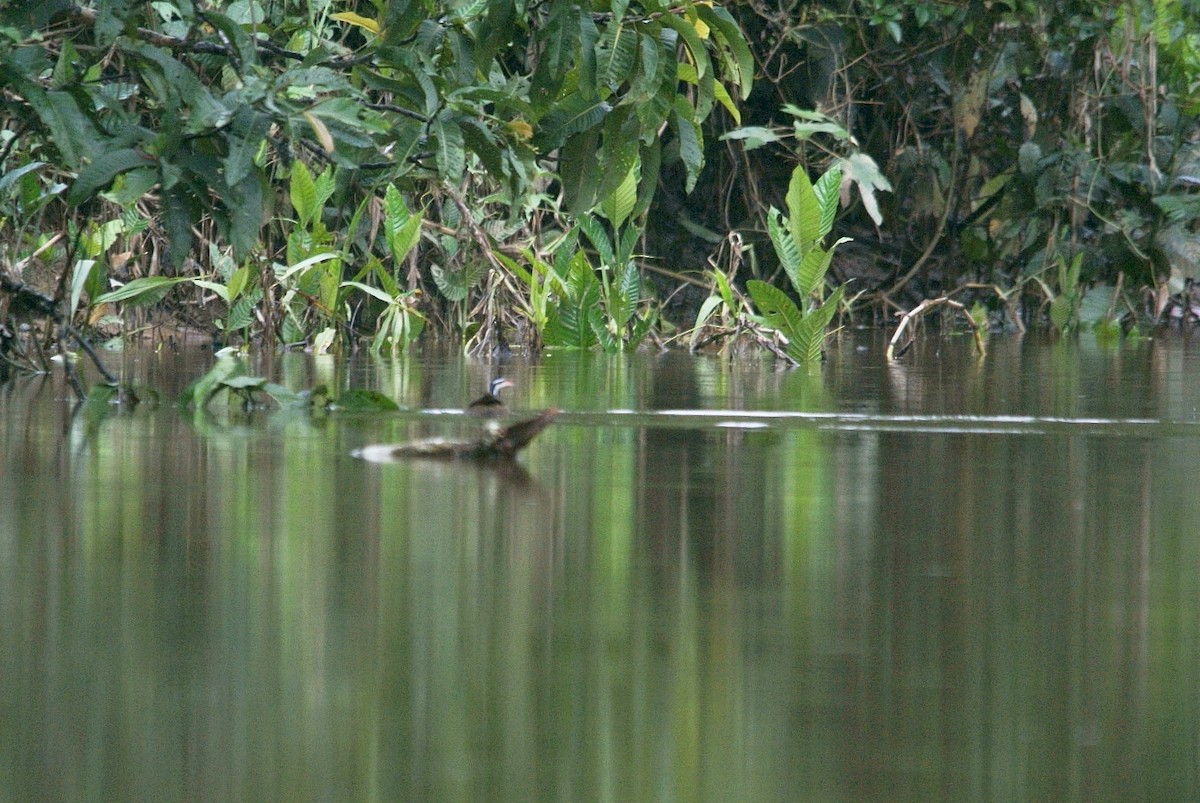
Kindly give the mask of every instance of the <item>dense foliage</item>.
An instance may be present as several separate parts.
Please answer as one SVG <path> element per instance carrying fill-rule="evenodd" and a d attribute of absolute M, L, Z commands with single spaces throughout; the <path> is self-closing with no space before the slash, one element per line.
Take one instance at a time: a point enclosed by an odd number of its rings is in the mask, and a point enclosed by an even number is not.
<path fill-rule="evenodd" d="M 105 1 L 84 5 L 20 2 L 0 10 L 0 305 L 16 297 L 79 328 L 137 324 L 142 309 L 164 309 L 222 336 L 329 348 L 368 333 L 376 350 L 403 348 L 431 322 L 479 349 L 501 346 L 506 338 L 559 347 L 623 349 L 691 320 L 776 340 L 781 357 L 820 354 L 791 344 L 779 317 L 778 295 L 800 312 L 825 297 L 825 282 L 844 283 L 820 317 L 894 308 L 937 293 L 973 293 L 1014 325 L 1042 310 L 1057 327 L 1166 312 L 1200 262 L 1190 231 L 1200 216 L 1195 146 L 1200 77 L 1194 1 L 1079 2 L 879 0 L 776 4 L 597 0 L 585 7 L 571 0 L 351 0 L 341 3 L 241 0 L 223 3 Z M 841 217 L 806 246 L 824 250 L 830 229 L 856 237 L 811 287 L 800 287 L 775 234 L 797 164 L 809 175 L 840 175 Z M 684 314 L 663 318 L 674 290 L 690 285 Z M 1154 289 L 1146 306 L 1131 291 Z M 750 302 L 738 290 L 757 280 Z"/>

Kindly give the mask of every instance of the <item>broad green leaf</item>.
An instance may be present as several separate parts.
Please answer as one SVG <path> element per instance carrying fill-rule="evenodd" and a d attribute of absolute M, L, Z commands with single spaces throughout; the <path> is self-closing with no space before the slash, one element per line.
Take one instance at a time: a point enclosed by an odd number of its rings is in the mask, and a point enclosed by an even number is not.
<path fill-rule="evenodd" d="M 804 319 L 794 301 L 781 290 L 761 280 L 749 280 L 746 285 L 752 301 L 762 315 L 766 325 L 783 333 L 790 340 Z"/>
<path fill-rule="evenodd" d="M 328 260 L 339 259 L 339 254 L 335 252 L 323 252 L 306 258 L 290 266 L 277 266 L 276 277 L 278 281 L 283 282 L 315 265 Z"/>
<path fill-rule="evenodd" d="M 627 262 L 623 270 L 619 287 L 619 292 L 625 309 L 619 314 L 613 315 L 620 327 L 624 327 L 635 312 L 641 299 L 641 277 L 635 262 Z"/>
<path fill-rule="evenodd" d="M 789 228 L 802 258 L 821 237 L 822 213 L 819 202 L 803 165 L 797 165 L 793 171 L 786 197 L 789 219 Z"/>
<path fill-rule="evenodd" d="M 624 25 L 619 21 L 614 21 L 606 32 L 600 43 L 597 61 L 597 74 L 599 79 L 611 89 L 615 90 L 629 79 L 638 54 L 638 34 L 634 27 Z"/>
<path fill-rule="evenodd" d="M 1103 322 L 1109 318 L 1114 306 L 1115 288 L 1105 284 L 1099 284 L 1089 289 L 1084 296 L 1079 307 L 1079 318 L 1080 324 L 1086 327 L 1092 327 Z"/>
<path fill-rule="evenodd" d="M 1063 294 L 1054 298 L 1050 305 L 1049 316 L 1052 324 L 1060 334 L 1068 332 L 1073 326 L 1076 315 L 1075 296 Z"/>
<path fill-rule="evenodd" d="M 229 226 L 228 237 L 237 259 L 244 259 L 257 246 L 263 218 L 264 177 L 256 170 L 246 175 L 238 184 L 227 188 L 227 194 L 223 200 L 229 216 Z"/>
<path fill-rule="evenodd" d="M 638 36 L 638 56 L 636 69 L 629 82 L 629 87 L 623 98 L 621 103 L 640 104 L 648 101 L 657 94 L 664 78 L 664 65 L 665 59 L 661 58 L 663 45 L 658 38 L 645 31 L 639 31 Z"/>
<path fill-rule="evenodd" d="M 433 129 L 436 136 L 436 145 L 435 158 L 441 179 L 456 185 L 462 178 L 465 167 L 465 150 L 462 131 L 457 122 L 449 112 L 445 111 L 434 120 Z"/>
<path fill-rule="evenodd" d="M 190 252 L 194 241 L 193 220 L 198 219 L 200 212 L 193 198 L 189 195 L 181 183 L 170 190 L 164 190 L 161 215 L 169 246 L 169 262 L 176 267 L 180 267 Z"/>
<path fill-rule="evenodd" d="M 182 113 L 181 103 L 187 110 L 179 130 L 185 135 L 205 133 L 226 126 L 232 117 L 231 110 L 215 97 L 194 72 L 178 60 L 166 49 L 134 40 L 123 39 L 121 45 L 126 52 L 136 55 L 147 62 L 147 67 L 141 73 L 148 86 L 154 86 L 154 92 L 169 110 L 178 110 Z M 152 77 L 161 77 L 161 81 L 154 83 L 150 81 Z"/>
<path fill-rule="evenodd" d="M 239 267 L 233 274 L 230 279 L 228 285 L 228 295 L 227 300 L 231 303 L 237 300 L 248 286 L 256 272 L 250 263 L 248 262 Z"/>
<path fill-rule="evenodd" d="M 561 148 L 558 171 L 563 187 L 563 194 L 567 210 L 576 214 L 582 214 L 591 210 L 596 204 L 598 198 L 602 176 L 599 157 L 600 131 L 595 128 L 569 138 Z"/>
<path fill-rule="evenodd" d="M 91 117 L 82 111 L 74 94 L 63 91 L 45 91 L 35 83 L 16 76 L 11 85 L 24 99 L 50 133 L 50 139 L 66 166 L 71 169 L 79 169 L 87 159 L 103 154 L 110 145 L 110 141 L 96 126 Z"/>
<path fill-rule="evenodd" d="M 686 171 L 685 191 L 689 193 L 693 190 L 704 164 L 702 131 L 693 116 L 693 110 L 685 97 L 677 96 L 674 104 L 675 112 L 673 116 L 674 128 L 679 141 L 679 153 Z"/>
<path fill-rule="evenodd" d="M 615 228 L 619 228 L 629 217 L 634 208 L 636 202 L 639 176 L 636 164 L 628 170 L 624 179 L 618 187 L 606 198 L 601 203 L 600 210 Z"/>
<path fill-rule="evenodd" d="M 91 198 L 96 192 L 112 183 L 113 179 L 121 173 L 151 164 L 150 160 L 142 153 L 132 148 L 125 148 L 99 155 L 80 171 L 67 194 L 66 201 L 72 205 L 77 205 Z"/>
<path fill-rule="evenodd" d="M 312 175 L 308 167 L 301 160 L 295 160 L 292 165 L 289 186 L 289 195 L 293 208 L 302 227 L 308 228 L 318 213 L 316 186 Z"/>
<path fill-rule="evenodd" d="M 822 356 L 824 343 L 826 339 L 826 330 L 834 315 L 841 300 L 844 286 L 839 286 L 825 301 L 820 307 L 805 315 L 800 324 L 789 337 L 787 353 L 798 362 L 811 364 L 819 362 Z"/>
<path fill-rule="evenodd" d="M 777 256 L 781 264 L 793 285 L 798 289 L 800 285 L 799 274 L 801 258 L 799 249 L 791 233 L 790 229 L 785 226 L 778 211 L 773 207 L 768 210 L 767 217 L 767 227 L 769 236 Z"/>
<path fill-rule="evenodd" d="M 663 25 L 676 31 L 684 42 L 688 52 L 695 67 L 698 78 L 702 80 L 707 76 L 711 77 L 711 65 L 707 50 L 693 23 L 674 13 L 668 12 L 659 18 Z"/>
<path fill-rule="evenodd" d="M 220 381 L 220 384 L 232 389 L 244 389 L 261 390 L 268 380 L 263 377 L 252 376 L 247 374 L 242 374 L 229 377 Z"/>
<path fill-rule="evenodd" d="M 722 298 L 718 295 L 710 295 L 702 304 L 697 315 L 690 340 L 690 348 L 695 349 L 699 338 L 703 331 L 705 325 L 716 310 L 721 308 L 723 303 Z"/>
<path fill-rule="evenodd" d="M 214 293 L 228 304 L 230 301 L 230 296 L 228 287 L 222 283 L 201 279 L 192 279 L 195 285 Z"/>
<path fill-rule="evenodd" d="M 586 236 L 598 253 L 602 268 L 612 268 L 615 261 L 615 254 L 612 243 L 602 224 L 595 218 L 587 213 L 577 218 L 576 225 Z"/>
<path fill-rule="evenodd" d="M 48 164 L 43 161 L 31 161 L 0 176 L 0 195 L 8 193 L 19 181 L 25 175 L 36 172 Z"/>
<path fill-rule="evenodd" d="M 395 266 L 399 266 L 420 241 L 423 216 L 410 213 L 402 196 L 394 184 L 389 184 L 384 197 L 384 222 L 388 245 Z"/>
<path fill-rule="evenodd" d="M 602 128 L 602 146 L 599 154 L 600 172 L 600 182 L 598 200 L 602 201 L 614 192 L 624 182 L 629 171 L 633 169 L 638 160 L 640 141 L 640 121 L 635 111 L 629 107 L 619 107 L 605 118 Z"/>
<path fill-rule="evenodd" d="M 608 321 L 600 307 L 597 305 L 586 308 L 586 318 L 589 326 L 602 350 L 607 353 L 616 353 L 620 347 L 617 339 L 608 327 Z"/>
<path fill-rule="evenodd" d="M 639 172 L 640 176 L 637 202 L 631 216 L 640 219 L 647 214 L 657 189 L 660 172 L 661 154 L 661 141 L 656 137 L 648 144 L 643 144 L 639 149 Z"/>
<path fill-rule="evenodd" d="M 815 246 L 802 257 L 800 268 L 796 277 L 795 289 L 804 298 L 815 296 L 819 299 L 823 294 L 824 280 L 832 255 L 832 250 L 827 251 L 819 246 Z"/>
<path fill-rule="evenodd" d="M 589 100 L 581 95 L 576 94 L 570 96 L 543 116 L 537 126 L 535 141 L 542 150 L 551 150 L 562 145 L 569 137 L 597 126 L 613 108 L 606 100 Z"/>
<path fill-rule="evenodd" d="M 741 121 L 740 111 L 728 92 L 721 83 L 715 83 L 714 88 L 715 98 L 726 110 L 732 119 L 735 125 L 740 125 Z"/>
<path fill-rule="evenodd" d="M 820 225 L 814 242 L 820 244 L 831 230 L 835 219 L 840 197 L 840 190 L 842 182 L 842 174 L 839 165 L 834 165 L 821 176 L 813 189 L 820 212 Z"/>
<path fill-rule="evenodd" d="M 389 305 L 394 303 L 395 299 L 378 289 L 367 284 L 355 281 L 343 281 L 340 286 L 357 289 Z"/>
<path fill-rule="evenodd" d="M 596 51 L 596 47 L 600 37 L 597 27 L 590 14 L 580 12 L 577 17 L 579 28 L 579 47 L 577 55 L 577 85 L 582 95 L 590 100 L 597 97 L 598 77 Z M 604 80 L 602 75 L 599 80 Z"/>
<path fill-rule="evenodd" d="M 90 259 L 81 259 L 76 262 L 71 283 L 71 292 L 68 310 L 68 314 L 72 315 L 77 308 L 84 288 L 98 264 L 96 260 Z M 98 299 L 92 303 L 99 303 Z"/>
<path fill-rule="evenodd" d="M 834 121 L 814 122 L 807 122 L 795 121 L 793 125 L 793 134 L 798 140 L 807 141 L 817 134 L 828 134 L 840 141 L 848 140 L 851 134 L 842 126 Z"/>
<path fill-rule="evenodd" d="M 138 305 L 154 303 L 161 299 L 170 288 L 181 283 L 195 281 L 190 277 L 182 276 L 178 277 L 150 276 L 135 279 L 117 289 L 104 294 L 93 300 L 93 304 L 110 303 L 125 301 Z"/>
<path fill-rule="evenodd" d="M 241 70 L 250 70 L 258 64 L 258 53 L 255 41 L 242 25 L 225 15 L 209 7 L 204 14 L 204 21 L 219 31 L 228 45 L 232 47 L 239 61 Z"/>
<path fill-rule="evenodd" d="M 693 8 L 701 20 L 711 28 L 717 31 L 721 40 L 723 57 L 727 75 L 738 86 L 740 98 L 744 100 L 749 96 L 752 88 L 755 67 L 753 56 L 745 36 L 730 13 L 725 8 L 705 3 L 696 3 Z"/>

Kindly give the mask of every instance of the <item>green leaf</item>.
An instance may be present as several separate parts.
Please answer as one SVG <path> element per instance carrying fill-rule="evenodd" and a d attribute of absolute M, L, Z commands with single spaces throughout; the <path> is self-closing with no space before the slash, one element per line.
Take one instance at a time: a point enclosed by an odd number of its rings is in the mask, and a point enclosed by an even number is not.
<path fill-rule="evenodd" d="M 179 127 L 180 132 L 186 135 L 204 133 L 222 127 L 228 123 L 232 116 L 230 111 L 221 101 L 217 100 L 194 72 L 175 58 L 167 49 L 132 40 L 122 40 L 122 48 L 147 62 L 147 68 L 141 72 L 144 79 L 157 78 L 162 80 L 146 82 L 168 110 L 176 110 L 183 118 Z M 186 104 L 187 113 L 183 112 L 182 104 Z"/>
<path fill-rule="evenodd" d="M 353 281 L 343 281 L 340 286 L 357 289 L 389 305 L 394 303 L 396 299 L 379 289 L 361 282 Z"/>
<path fill-rule="evenodd" d="M 615 261 L 615 254 L 612 243 L 602 224 L 594 217 L 585 213 L 577 218 L 576 225 L 586 236 L 598 253 L 602 268 L 613 268 Z"/>
<path fill-rule="evenodd" d="M 254 308 L 258 307 L 258 302 L 263 300 L 263 288 L 255 287 L 236 301 L 233 306 L 229 308 L 229 313 L 224 320 L 224 327 L 228 331 L 239 329 L 244 329 L 254 323 Z"/>
<path fill-rule="evenodd" d="M 607 353 L 614 353 L 619 350 L 619 344 L 616 338 L 608 328 L 608 322 L 599 305 L 586 308 L 586 317 L 589 327 L 595 336 L 603 351 Z"/>
<path fill-rule="evenodd" d="M 435 156 L 439 174 L 442 180 L 455 184 L 461 180 L 465 167 L 465 149 L 462 131 L 457 122 L 449 111 L 444 111 L 433 121 L 433 132 L 436 137 L 436 147 Z"/>
<path fill-rule="evenodd" d="M 582 214 L 591 210 L 595 205 L 603 175 L 598 157 L 600 137 L 600 130 L 593 128 L 571 137 L 561 146 L 559 164 L 559 175 L 562 183 L 566 208 L 576 214 Z"/>
<path fill-rule="evenodd" d="M 697 315 L 693 329 L 690 344 L 690 348 L 694 349 L 702 332 L 705 325 L 714 312 L 722 307 L 723 301 L 719 295 L 714 294 L 709 296 L 702 304 Z"/>
<path fill-rule="evenodd" d="M 635 262 L 627 262 L 622 272 L 619 284 L 619 294 L 621 298 L 622 306 L 621 311 L 612 315 L 619 327 L 624 328 L 636 310 L 641 298 L 641 277 Z"/>
<path fill-rule="evenodd" d="M 752 301 L 762 315 L 766 325 L 783 333 L 790 340 L 801 324 L 803 317 L 794 301 L 781 290 L 761 280 L 747 280 L 747 289 Z"/>
<path fill-rule="evenodd" d="M 19 77 L 11 83 L 32 109 L 50 133 L 50 139 L 68 168 L 79 169 L 87 158 L 98 156 L 104 153 L 111 143 L 108 137 L 104 136 L 89 116 L 82 111 L 81 102 L 88 109 L 91 105 L 85 96 L 77 100 L 76 95 L 66 91 L 44 91 L 36 84 Z"/>
<path fill-rule="evenodd" d="M 292 165 L 289 187 L 290 200 L 302 227 L 308 228 L 318 212 L 316 186 L 312 175 L 309 169 L 302 161 L 296 160 Z"/>
<path fill-rule="evenodd" d="M 798 362 L 810 364 L 820 362 L 826 337 L 826 330 L 834 315 L 841 300 L 844 286 L 839 286 L 825 301 L 822 305 L 807 314 L 789 337 L 787 353 Z"/>
<path fill-rule="evenodd" d="M 786 203 L 789 215 L 789 230 L 802 257 L 821 239 L 822 209 L 803 165 L 798 165 L 793 171 L 786 197 Z"/>
<path fill-rule="evenodd" d="M 832 255 L 832 250 L 827 251 L 817 246 L 804 255 L 801 261 L 800 269 L 795 278 L 795 289 L 803 297 L 815 296 L 819 299 L 823 294 L 824 280 Z"/>
<path fill-rule="evenodd" d="M 228 304 L 230 300 L 229 290 L 228 286 L 217 282 L 201 279 L 192 279 L 193 283 L 197 286 L 214 293 Z"/>
<path fill-rule="evenodd" d="M 1107 320 L 1114 306 L 1115 288 L 1105 284 L 1099 284 L 1088 290 L 1081 301 L 1079 309 L 1079 320 L 1081 325 L 1088 327 L 1093 327 Z"/>
<path fill-rule="evenodd" d="M 177 185 L 173 188 L 163 192 L 162 219 L 169 247 L 169 262 L 176 267 L 181 266 L 191 250 L 194 237 L 192 227 L 193 219 L 199 218 L 199 211 L 194 209 L 195 204 L 182 185 Z"/>
<path fill-rule="evenodd" d="M 832 229 L 840 199 L 840 190 L 842 182 L 842 172 L 839 166 L 835 164 L 820 177 L 813 188 L 813 192 L 820 212 L 820 224 L 813 244 L 820 244 Z M 886 184 L 886 179 L 880 177 Z"/>
<path fill-rule="evenodd" d="M 693 8 L 701 20 L 720 35 L 726 74 L 738 85 L 740 98 L 745 100 L 751 92 L 755 67 L 753 56 L 745 36 L 730 13 L 723 7 L 700 3 L 696 3 Z"/>
<path fill-rule="evenodd" d="M 647 214 L 657 189 L 660 172 L 661 154 L 662 150 L 660 140 L 656 137 L 648 144 L 642 145 L 639 150 L 639 181 L 637 202 L 630 216 L 640 219 Z"/>
<path fill-rule="evenodd" d="M 780 213 L 772 206 L 767 212 L 767 227 L 769 236 L 780 263 L 795 288 L 800 287 L 799 273 L 801 262 L 800 251 L 789 229 L 784 225 Z"/>
<path fill-rule="evenodd" d="M 624 179 L 610 195 L 602 201 L 600 211 L 615 228 L 619 228 L 629 217 L 636 203 L 639 177 L 636 163 L 627 172 Z"/>
<path fill-rule="evenodd" d="M 535 141 L 540 150 L 548 151 L 561 146 L 569 137 L 597 126 L 612 110 L 612 106 L 607 101 L 598 99 L 590 100 L 579 94 L 573 94 L 544 115 L 538 123 Z"/>
<path fill-rule="evenodd" d="M 125 301 L 137 305 L 154 303 L 161 299 L 171 287 L 181 283 L 194 281 L 191 277 L 181 276 L 176 277 L 156 276 L 136 278 L 121 287 L 108 293 L 103 294 L 94 300 L 93 304 L 110 303 Z"/>
<path fill-rule="evenodd" d="M 68 310 L 69 315 L 73 315 L 78 306 L 83 291 L 91 276 L 97 267 L 97 261 L 92 259 L 81 259 L 76 262 L 71 285 L 71 292 Z M 99 303 L 98 300 L 92 303 Z"/>
<path fill-rule="evenodd" d="M 89 199 L 99 190 L 109 185 L 117 175 L 152 163 L 144 154 L 132 148 L 126 148 L 98 155 L 95 159 L 82 169 L 67 194 L 66 199 L 69 204 L 76 206 Z"/>
<path fill-rule="evenodd" d="M 597 74 L 600 80 L 614 91 L 629 79 L 638 54 L 638 35 L 635 29 L 627 26 L 618 20 L 613 20 L 601 41 L 597 62 Z"/>
<path fill-rule="evenodd" d="M 399 191 L 394 184 L 389 184 L 384 196 L 384 223 L 388 245 L 394 264 L 397 268 L 420 241 L 423 216 L 411 213 Z"/>
<path fill-rule="evenodd" d="M 690 193 L 694 188 L 704 163 L 702 131 L 693 116 L 693 110 L 686 98 L 682 96 L 677 96 L 674 105 L 673 123 L 679 143 L 679 153 L 686 171 L 685 191 Z"/>
<path fill-rule="evenodd" d="M 228 284 L 227 289 L 228 296 L 227 301 L 232 302 L 237 300 L 248 286 L 255 274 L 255 270 L 250 263 L 245 263 L 236 270 L 231 277 Z"/>
<path fill-rule="evenodd" d="M 689 21 L 668 11 L 659 18 L 663 25 L 676 31 L 683 40 L 695 66 L 697 75 L 700 80 L 711 75 L 711 64 L 706 47 L 698 34 L 694 25 Z"/>
<path fill-rule="evenodd" d="M 228 187 L 226 196 L 223 200 L 229 216 L 229 226 L 228 237 L 237 259 L 244 259 L 258 245 L 264 212 L 264 177 L 255 169 L 234 186 Z"/>
<path fill-rule="evenodd" d="M 657 94 L 664 78 L 663 45 L 658 38 L 645 31 L 639 31 L 638 36 L 638 58 L 635 72 L 631 77 L 627 91 L 622 99 L 622 103 L 639 104 L 647 102 Z"/>

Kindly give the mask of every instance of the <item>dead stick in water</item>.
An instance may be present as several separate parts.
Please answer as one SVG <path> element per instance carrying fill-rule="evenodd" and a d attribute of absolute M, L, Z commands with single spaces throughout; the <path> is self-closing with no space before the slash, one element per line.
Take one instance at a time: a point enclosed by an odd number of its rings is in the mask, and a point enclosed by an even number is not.
<path fill-rule="evenodd" d="M 982 336 L 981 326 L 971 316 L 963 304 L 947 297 L 943 296 L 938 298 L 925 300 L 903 316 L 887 347 L 886 358 L 888 362 L 894 361 L 895 347 L 905 330 L 911 322 L 938 306 L 945 305 L 958 310 L 971 325 L 977 352 L 982 356 L 985 352 Z"/>

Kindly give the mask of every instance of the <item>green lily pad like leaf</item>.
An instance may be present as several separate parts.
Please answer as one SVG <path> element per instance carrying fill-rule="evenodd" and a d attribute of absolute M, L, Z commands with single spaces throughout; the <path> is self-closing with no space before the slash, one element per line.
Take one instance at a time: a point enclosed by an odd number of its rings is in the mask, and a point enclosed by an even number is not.
<path fill-rule="evenodd" d="M 390 398 L 378 392 L 364 389 L 350 389 L 344 393 L 331 405 L 334 410 L 356 412 L 393 412 L 399 410 L 399 406 Z"/>

